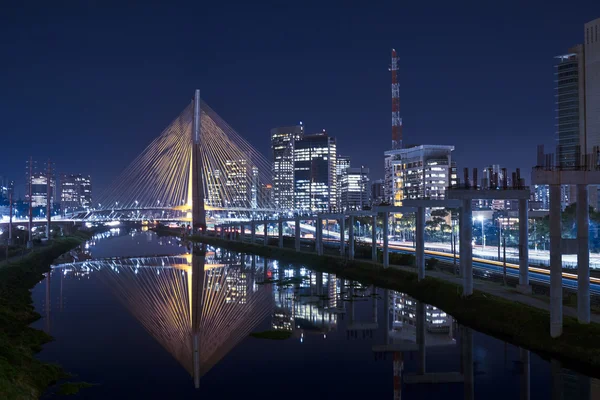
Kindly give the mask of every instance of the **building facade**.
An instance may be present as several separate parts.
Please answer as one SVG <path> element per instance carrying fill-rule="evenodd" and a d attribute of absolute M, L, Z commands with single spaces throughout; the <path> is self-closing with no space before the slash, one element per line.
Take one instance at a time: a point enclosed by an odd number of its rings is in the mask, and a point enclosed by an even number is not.
<path fill-rule="evenodd" d="M 457 183 L 456 171 L 451 156 L 454 147 L 441 145 L 419 145 L 401 149 L 392 150 L 385 152 L 386 182 L 386 197 L 388 202 L 395 206 L 401 206 L 404 199 L 416 199 L 420 198 L 439 199 L 444 199 L 447 187 Z"/>
<path fill-rule="evenodd" d="M 272 172 L 273 192 L 273 202 L 277 207 L 285 209 L 292 209 L 294 206 L 294 154 L 295 142 L 303 137 L 304 128 L 301 122 L 299 125 L 284 127 L 278 127 L 271 130 Z"/>
<path fill-rule="evenodd" d="M 91 178 L 89 175 L 85 176 L 81 174 L 62 174 L 60 183 L 61 191 L 61 206 L 62 212 L 66 213 L 74 211 L 79 211 L 90 208 L 92 205 L 92 189 Z"/>
<path fill-rule="evenodd" d="M 342 190 L 341 185 L 343 176 L 351 165 L 351 160 L 349 156 L 343 156 L 338 154 L 336 161 L 336 172 L 337 194 L 337 208 L 342 208 L 342 200 L 341 196 Z"/>
<path fill-rule="evenodd" d="M 361 210 L 370 204 L 369 191 L 369 169 L 364 167 L 356 168 L 349 167 L 345 169 L 344 173 L 341 176 L 341 181 L 339 185 L 341 202 L 340 205 L 341 210 L 345 211 L 350 210 Z"/>
<path fill-rule="evenodd" d="M 582 156 L 589 155 L 596 158 L 600 153 L 600 37 L 598 33 L 600 29 L 600 18 L 585 24 L 583 42 L 569 49 L 567 53 L 556 57 L 557 61 L 555 66 L 556 98 L 556 126 L 558 142 L 557 155 L 557 165 L 563 169 L 575 169 L 585 162 Z M 574 186 L 565 186 L 562 191 L 562 206 L 564 207 L 576 201 L 576 191 Z M 589 192 L 589 203 L 597 209 L 598 197 L 598 188 L 590 187 Z"/>
<path fill-rule="evenodd" d="M 371 205 L 373 206 L 378 205 L 384 202 L 385 200 L 384 180 L 382 179 L 378 179 L 380 180 L 376 180 L 372 181 L 371 186 Z"/>
<path fill-rule="evenodd" d="M 31 176 L 28 175 L 26 190 L 26 195 L 25 197 L 27 202 L 32 202 L 32 207 L 46 207 L 47 203 L 48 195 L 50 196 L 50 204 L 54 205 L 55 181 L 54 177 L 50 177 L 50 192 L 48 193 L 48 183 L 46 174 L 34 172 Z"/>
<path fill-rule="evenodd" d="M 337 207 L 337 186 L 336 182 L 337 150 L 335 140 L 324 131 L 322 133 L 306 135 L 295 143 L 294 154 L 294 204 L 296 209 L 323 212 L 335 211 Z"/>

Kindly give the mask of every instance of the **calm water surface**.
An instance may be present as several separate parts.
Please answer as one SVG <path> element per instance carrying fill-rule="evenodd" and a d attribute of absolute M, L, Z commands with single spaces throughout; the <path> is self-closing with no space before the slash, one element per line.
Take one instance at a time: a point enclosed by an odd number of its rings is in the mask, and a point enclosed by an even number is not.
<path fill-rule="evenodd" d="M 397 292 L 368 286 L 310 270 L 310 266 L 300 267 L 211 247 L 189 250 L 177 238 L 158 238 L 154 233 L 122 230 L 96 237 L 84 247 L 90 259 L 56 266 L 48 277 L 34 288 L 33 296 L 37 310 L 45 317 L 33 325 L 52 334 L 56 340 L 44 346 L 39 359 L 60 364 L 80 380 L 98 384 L 79 393 L 76 398 L 183 399 L 212 398 L 359 399 L 600 399 L 600 387 L 596 380 L 562 368 L 559 362 L 542 360 L 539 356 L 465 327 L 444 312 Z M 285 341 L 249 337 L 251 332 L 292 329 L 292 336 Z M 50 391 L 45 397 L 56 398 Z"/>

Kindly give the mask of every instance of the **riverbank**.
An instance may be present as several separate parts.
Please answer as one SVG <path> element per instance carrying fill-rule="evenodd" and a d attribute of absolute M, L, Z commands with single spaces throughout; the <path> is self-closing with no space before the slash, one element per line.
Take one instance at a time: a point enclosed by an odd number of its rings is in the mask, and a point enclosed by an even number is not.
<path fill-rule="evenodd" d="M 30 290 L 43 278 L 43 274 L 49 271 L 53 261 L 62 254 L 76 247 L 90 238 L 90 233 L 80 231 L 71 236 L 55 240 L 49 245 L 32 252 L 23 258 L 0 267 L 0 399 L 37 399 L 50 384 L 66 376 L 59 366 L 46 364 L 36 359 L 34 354 L 41 350 L 41 346 L 53 338 L 42 331 L 30 327 L 29 325 L 40 317 L 34 308 Z"/>
<path fill-rule="evenodd" d="M 249 253 L 293 263 L 300 263 L 308 266 L 312 269 L 333 273 L 339 276 L 384 288 L 400 291 L 443 310 L 454 317 L 463 324 L 490 335 L 536 352 L 542 355 L 558 359 L 570 368 L 578 370 L 600 378 L 600 324 L 594 323 L 587 325 L 579 324 L 575 318 L 564 316 L 563 336 L 554 339 L 549 336 L 550 317 L 547 310 L 513 300 L 520 296 L 509 289 L 503 289 L 502 297 L 485 291 L 485 287 L 476 287 L 472 296 L 462 298 L 462 287 L 454 281 L 443 279 L 439 273 L 418 282 L 416 273 L 401 267 L 392 267 L 385 269 L 381 264 L 365 260 L 348 260 L 338 256 L 327 255 L 321 256 L 314 253 L 300 252 L 290 249 L 233 241 L 207 236 L 192 236 L 190 240 L 202 242 L 240 252 Z"/>

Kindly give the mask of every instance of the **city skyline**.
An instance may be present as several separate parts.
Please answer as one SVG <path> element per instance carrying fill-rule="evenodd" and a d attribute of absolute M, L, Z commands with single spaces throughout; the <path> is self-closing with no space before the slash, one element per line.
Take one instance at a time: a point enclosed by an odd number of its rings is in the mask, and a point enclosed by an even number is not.
<path fill-rule="evenodd" d="M 515 31 L 499 37 L 494 49 L 478 48 L 478 55 L 450 51 L 449 42 L 472 46 L 487 38 L 471 34 L 482 27 L 478 9 L 457 17 L 452 30 L 436 16 L 425 21 L 422 8 L 410 6 L 403 18 L 413 17 L 423 25 L 407 24 L 398 33 L 391 33 L 392 23 L 383 10 L 371 10 L 365 17 L 355 10 L 348 10 L 340 17 L 334 17 L 334 7 L 324 7 L 322 16 L 311 15 L 308 22 L 333 17 L 332 27 L 320 32 L 292 34 L 291 28 L 283 27 L 290 40 L 269 39 L 271 27 L 241 41 L 212 25 L 202 28 L 212 32 L 213 43 L 200 42 L 199 47 L 214 51 L 228 44 L 238 51 L 206 63 L 202 56 L 191 57 L 173 40 L 182 37 L 181 29 L 169 34 L 144 60 L 158 59 L 173 44 L 176 55 L 172 63 L 152 66 L 124 55 L 122 49 L 138 35 L 130 30 L 150 31 L 161 10 L 149 8 L 140 11 L 148 18 L 125 27 L 117 19 L 114 31 L 99 40 L 106 19 L 115 19 L 111 10 L 83 6 L 69 11 L 83 17 L 77 23 L 61 14 L 62 9 L 48 10 L 48 15 L 65 24 L 53 23 L 27 9 L 8 9 L 7 17 L 29 15 L 40 31 L 26 35 L 9 21 L 3 25 L 8 35 L 14 32 L 16 40 L 7 47 L 10 62 L 3 67 L 7 99 L 2 108 L 8 114 L 4 144 L 13 150 L 0 163 L 2 173 L 14 179 L 20 187 L 21 161 L 31 153 L 34 158 L 56 157 L 58 170 L 78 170 L 93 174 L 100 191 L 168 122 L 192 87 L 202 87 L 204 95 L 222 115 L 264 154 L 269 154 L 269 130 L 274 126 L 282 126 L 304 121 L 316 131 L 325 127 L 339 141 L 338 152 L 370 167 L 374 180 L 383 176 L 383 152 L 390 148 L 389 50 L 395 47 L 399 55 L 400 114 L 404 122 L 404 144 L 454 144 L 459 167 L 482 167 L 492 161 L 527 172 L 535 162 L 535 144 L 555 144 L 553 93 L 554 56 L 581 41 L 584 24 L 600 15 L 600 6 L 588 2 L 588 7 L 562 12 L 524 8 L 511 23 Z M 487 35 L 495 36 L 508 17 L 508 6 L 486 22 Z M 521 145 L 490 160 L 489 152 L 518 139 Z M 23 118 L 32 97 L 40 109 L 40 120 Z M 100 145 L 76 151 L 83 137 L 102 137 Z M 53 53 L 29 51 L 48 43 L 47 33 L 60 40 L 52 43 Z M 519 59 L 519 68 L 513 69 L 503 53 L 509 47 Z M 268 17 L 296 11 L 300 19 L 308 10 L 269 10 Z M 90 40 L 94 52 L 73 47 L 82 40 Z M 185 66 L 183 76 L 175 78 L 172 64 Z M 282 61 L 295 77 L 283 68 L 273 66 L 271 61 Z M 258 40 L 268 39 L 262 52 L 255 47 Z M 430 65 L 443 61 L 444 67 L 433 73 Z M 224 11 L 213 5 L 206 13 L 216 15 Z M 229 74 L 231 66 L 244 69 L 244 74 Z M 144 50 L 152 41 L 152 35 L 142 40 Z M 231 17 L 242 20 L 243 7 Z M 376 31 L 364 34 L 380 18 Z M 353 19 L 364 23 L 358 27 L 347 23 Z M 159 72 L 169 77 L 156 83 Z M 236 86 L 236 96 L 231 97 L 230 85 Z M 245 51 L 239 48 L 242 43 L 251 44 Z M 214 70 L 215 65 L 224 65 L 223 71 Z M 258 85 L 264 87 L 263 94 L 257 94 Z M 285 95 L 289 89 L 294 93 L 293 99 Z M 534 18 L 534 10 L 546 21 Z M 286 92 L 277 88 L 285 81 Z M 345 33 L 350 41 L 338 40 Z M 192 30 L 189 20 L 181 23 Z M 45 90 L 36 91 L 41 81 Z M 74 70 L 71 64 L 81 67 L 82 71 Z M 536 41 L 535 49 L 526 44 Z M 140 77 L 126 82 L 133 74 Z M 199 64 L 201 70 L 191 72 Z M 295 49 L 302 48 L 302 57 Z"/>

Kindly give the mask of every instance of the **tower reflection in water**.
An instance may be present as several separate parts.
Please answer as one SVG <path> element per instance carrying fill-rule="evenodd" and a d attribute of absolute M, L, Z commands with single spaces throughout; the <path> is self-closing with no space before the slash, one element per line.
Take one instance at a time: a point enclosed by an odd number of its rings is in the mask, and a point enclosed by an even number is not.
<path fill-rule="evenodd" d="M 256 271 L 249 271 L 242 265 L 241 257 L 234 254 L 209 251 L 204 247 L 200 247 L 185 255 L 170 257 L 152 257 L 83 262 L 78 268 L 95 271 L 98 278 L 107 283 L 121 302 L 144 327 L 193 377 L 195 386 L 199 387 L 201 377 L 205 374 L 267 317 L 273 308 L 273 301 L 270 285 L 258 285 L 253 281 Z"/>
<path fill-rule="evenodd" d="M 92 273 L 107 284 L 128 310 L 145 328 L 192 376 L 196 387 L 200 386 L 200 379 L 231 350 L 270 316 L 272 330 L 292 331 L 294 340 L 303 341 L 312 336 L 326 338 L 329 333 L 337 330 L 342 319 L 348 338 L 367 338 L 375 342 L 371 349 L 377 359 L 392 356 L 393 398 L 400 399 L 406 386 L 462 384 L 465 399 L 475 399 L 474 380 L 476 373 L 474 357 L 474 332 L 469 328 L 462 326 L 441 310 L 398 292 L 380 289 L 340 278 L 333 274 L 313 271 L 296 265 L 285 265 L 260 257 L 235 253 L 209 247 L 197 247 L 188 254 L 179 256 L 114 259 L 63 264 L 56 270 L 60 275 L 60 299 L 57 304 L 62 311 L 62 280 L 67 276 L 86 278 Z M 551 361 L 552 396 L 557 399 L 570 398 L 593 399 L 598 393 L 597 380 L 564 369 L 558 361 Z M 457 371 L 432 372 L 427 370 L 427 348 L 453 348 L 461 360 Z M 516 371 L 520 376 L 519 390 L 521 399 L 530 399 L 530 352 L 520 348 Z M 417 370 L 406 371 L 404 360 L 416 355 Z M 368 311 L 359 318 L 356 309 L 361 302 Z M 47 291 L 45 313 L 50 314 L 50 295 Z M 383 333 L 383 342 L 372 338 L 375 331 Z M 383 315 L 378 316 L 378 304 L 382 304 Z M 50 290 L 49 278 L 45 289 Z"/>

